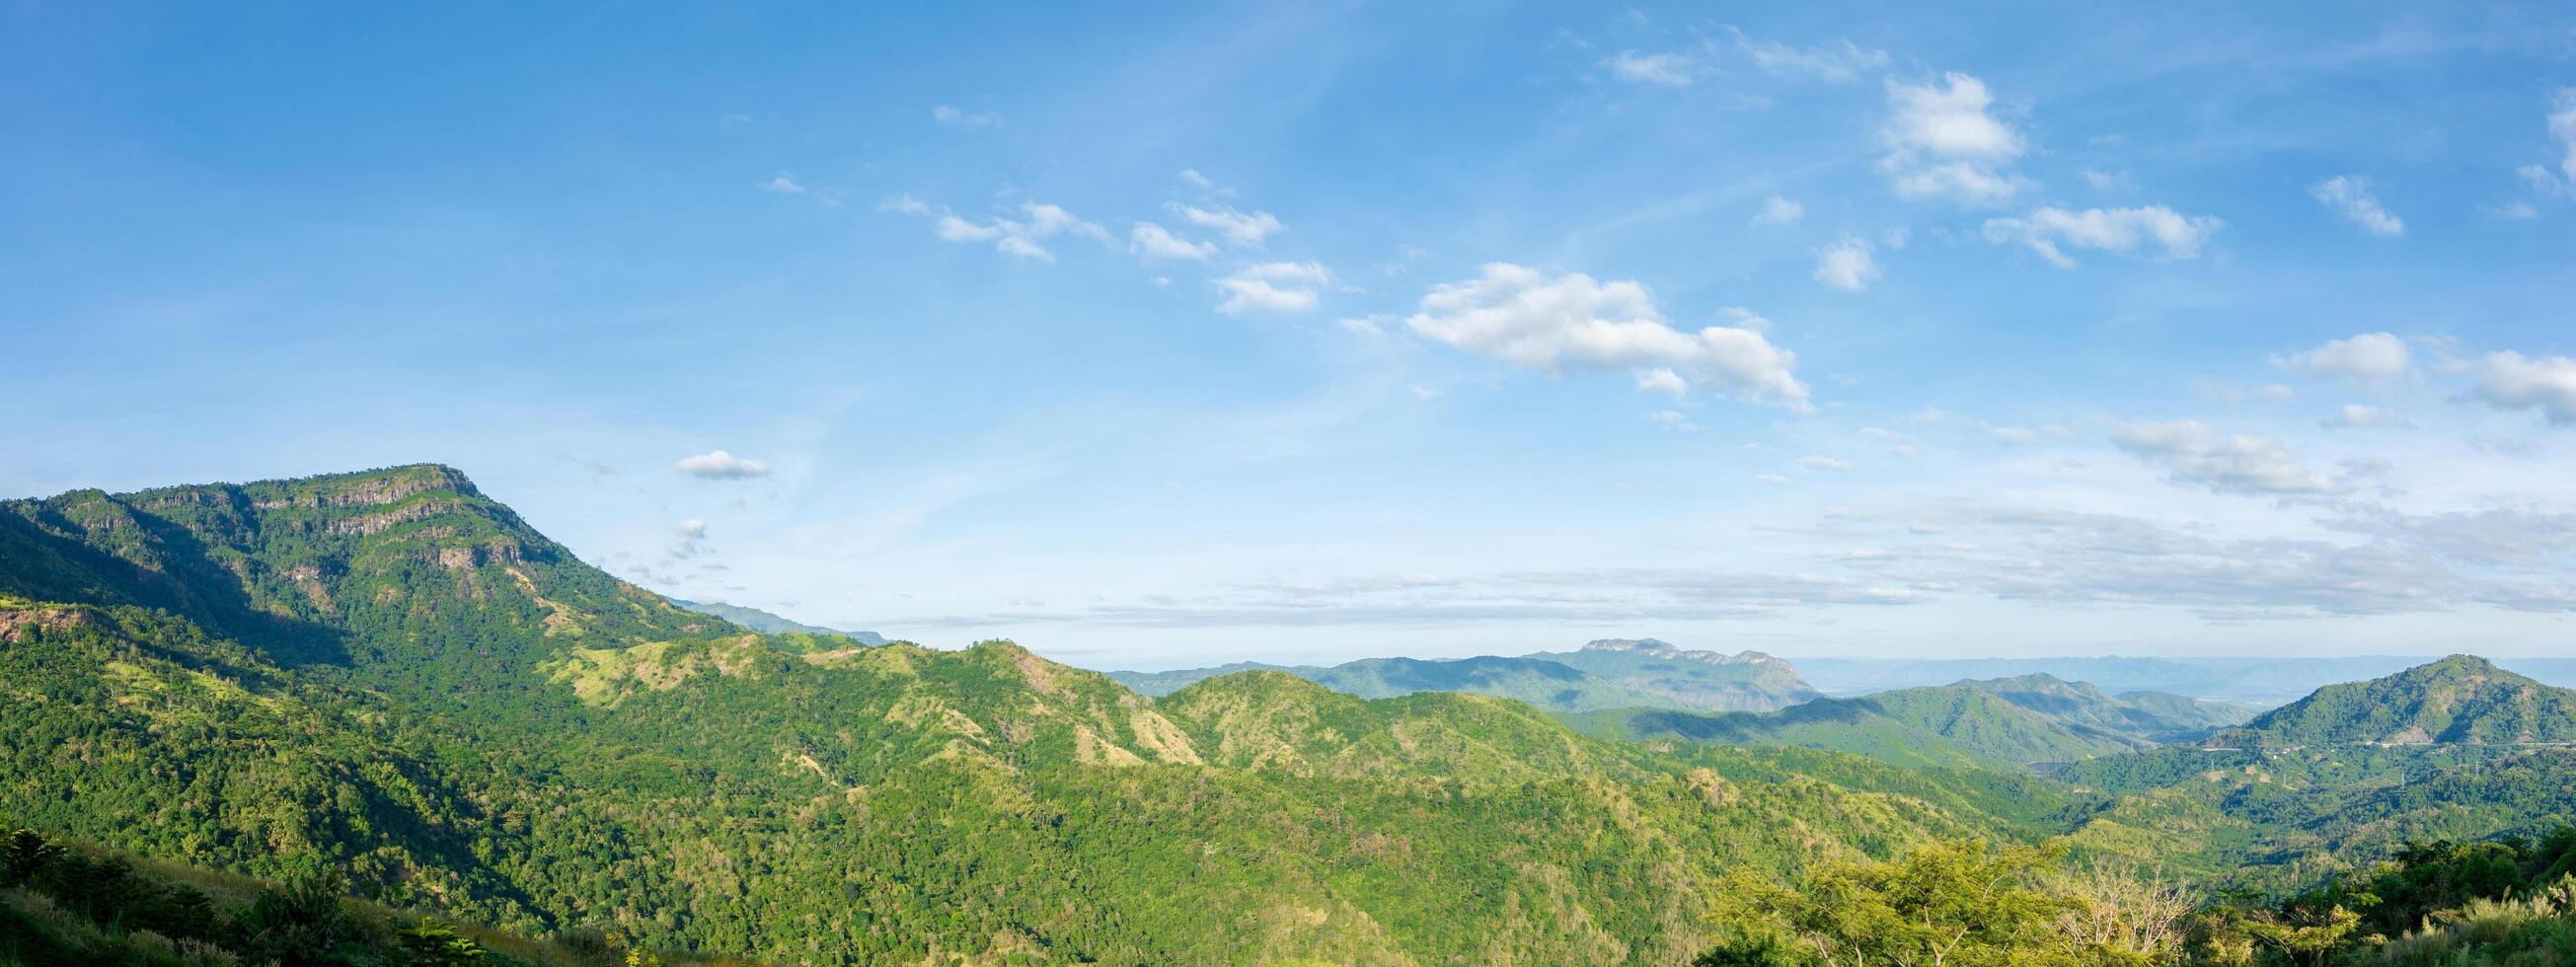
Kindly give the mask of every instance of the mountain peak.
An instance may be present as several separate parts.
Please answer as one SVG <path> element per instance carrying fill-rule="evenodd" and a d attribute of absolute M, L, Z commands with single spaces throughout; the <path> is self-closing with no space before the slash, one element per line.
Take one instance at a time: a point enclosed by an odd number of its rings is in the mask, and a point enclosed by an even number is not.
<path fill-rule="evenodd" d="M 2576 691 L 2547 686 L 2472 655 L 2457 654 L 2375 680 L 2329 685 L 2296 702 L 2256 718 L 2244 728 L 2214 736 L 2211 742 L 2229 744 L 2392 744 L 2396 745 L 2557 743 L 2576 741 Z"/>

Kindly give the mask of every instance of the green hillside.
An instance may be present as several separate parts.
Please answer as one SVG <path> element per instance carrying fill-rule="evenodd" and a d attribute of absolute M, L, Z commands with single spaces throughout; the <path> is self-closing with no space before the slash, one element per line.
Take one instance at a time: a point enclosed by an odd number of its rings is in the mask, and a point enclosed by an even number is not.
<path fill-rule="evenodd" d="M 1787 745 L 1851 753 L 1897 764 L 2019 769 L 2035 763 L 2076 760 L 2129 751 L 2137 745 L 2131 740 L 2079 731 L 1982 689 L 1962 685 L 1900 690 L 1862 698 L 1820 699 L 1775 712 L 1710 715 L 1651 710 L 1624 710 L 1572 717 L 1578 729 L 1599 734 L 1739 745 Z"/>
<path fill-rule="evenodd" d="M 2473 656 L 2456 655 L 2384 678 L 2326 686 L 2311 695 L 2211 738 L 2212 745 L 2283 746 L 2350 744 L 2423 745 L 2458 744 L 2505 745 L 2576 745 L 2576 691 L 2544 685 Z"/>
<path fill-rule="evenodd" d="M 0 814 L 90 841 L 220 870 L 282 879 L 338 872 L 361 897 L 542 936 L 616 932 L 661 947 L 798 962 L 1088 962 L 1667 963 L 1685 960 L 1713 934 L 1701 896 L 1721 880 L 1750 873 L 1784 883 L 1819 861 L 1880 857 L 1948 837 L 2045 835 L 2070 800 L 2028 778 L 1953 770 L 1911 771 L 1826 753 L 1635 745 L 1583 737 L 1517 701 L 1437 692 L 1368 701 L 1278 674 L 1224 675 L 1159 701 L 1003 642 L 952 652 L 804 634 L 766 635 L 684 609 L 587 566 L 447 468 L 424 466 L 302 480 L 0 503 Z"/>

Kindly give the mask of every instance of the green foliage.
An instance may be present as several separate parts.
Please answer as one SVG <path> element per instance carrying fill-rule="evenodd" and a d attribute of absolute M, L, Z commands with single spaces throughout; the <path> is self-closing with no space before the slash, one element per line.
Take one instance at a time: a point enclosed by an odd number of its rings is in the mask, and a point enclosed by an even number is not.
<path fill-rule="evenodd" d="M 2181 916 L 2181 906 L 2134 904 L 2124 910 L 2109 894 L 2085 892 L 2050 879 L 2058 854 L 2038 848 L 1964 841 L 1929 844 L 1894 861 L 1835 864 L 1822 868 L 1798 889 L 1746 885 L 1720 902 L 1777 924 L 1782 934 L 1750 929 L 1702 956 L 1700 964 L 1804 965 L 1939 964 L 1978 967 L 2011 965 L 2099 967 L 2169 963 L 2179 957 L 2179 934 L 2169 926 Z"/>

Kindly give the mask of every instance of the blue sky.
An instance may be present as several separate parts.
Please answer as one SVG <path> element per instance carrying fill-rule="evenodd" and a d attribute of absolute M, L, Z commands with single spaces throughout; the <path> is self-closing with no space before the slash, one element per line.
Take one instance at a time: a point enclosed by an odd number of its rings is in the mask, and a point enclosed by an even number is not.
<path fill-rule="evenodd" d="M 451 463 L 589 559 L 652 589 L 949 645 L 1000 635 L 1093 667 L 1521 652 L 1616 635 L 1790 654 L 2550 653 L 2576 628 L 2576 13 L 2563 5 L 2015 5 L 1980 9 L 1363 5 L 868 10 L 858 6 L 368 8 L 13 3 L 0 10 L 1 494 L 273 477 L 429 460 Z"/>

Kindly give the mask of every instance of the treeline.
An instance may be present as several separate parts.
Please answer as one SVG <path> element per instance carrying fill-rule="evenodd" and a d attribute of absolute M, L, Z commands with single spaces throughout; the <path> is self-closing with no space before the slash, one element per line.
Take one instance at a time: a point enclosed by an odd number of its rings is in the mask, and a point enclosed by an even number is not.
<path fill-rule="evenodd" d="M 576 967 L 662 967 L 664 956 L 629 944 L 623 937 L 584 931 L 545 943 L 458 925 L 435 917 L 398 911 L 345 896 L 346 879 L 331 872 L 275 884 L 198 870 L 145 863 L 31 830 L 0 826 L 0 965 L 125 964 L 153 967 L 227 967 L 241 963 L 302 967 Z"/>
<path fill-rule="evenodd" d="M 1879 964 L 1940 964 L 1949 967 L 2560 967 L 2576 963 L 2576 826 L 2533 840 L 2409 843 L 2386 861 L 2286 897 L 2198 896 L 2188 887 L 2108 866 L 2068 864 L 2064 849 L 1959 841 L 1924 847 L 1891 861 L 1836 864 L 1819 869 L 1795 890 L 1746 878 L 1719 892 L 1713 908 L 1729 935 L 1696 961 L 1696 967 L 1862 967 Z"/>

